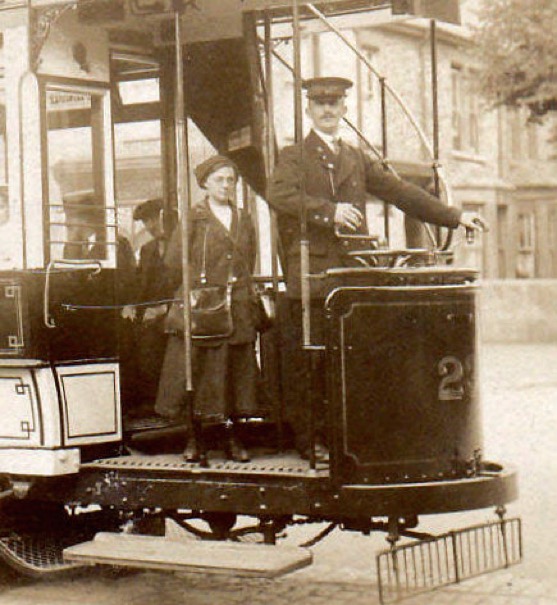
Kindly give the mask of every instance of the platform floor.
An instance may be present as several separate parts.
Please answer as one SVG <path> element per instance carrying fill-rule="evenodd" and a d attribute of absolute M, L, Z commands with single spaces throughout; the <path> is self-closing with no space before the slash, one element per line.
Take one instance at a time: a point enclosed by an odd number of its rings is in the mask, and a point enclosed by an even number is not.
<path fill-rule="evenodd" d="M 152 471 L 173 472 L 180 471 L 197 474 L 202 473 L 206 475 L 226 473 L 231 474 L 270 475 L 281 476 L 317 477 L 321 478 L 328 477 L 328 464 L 319 464 L 316 470 L 310 469 L 309 462 L 300 458 L 296 452 L 287 452 L 274 454 L 260 450 L 250 450 L 251 462 L 243 463 L 226 460 L 217 450 L 209 452 L 209 467 L 203 467 L 196 463 L 185 462 L 181 454 L 168 453 L 156 454 L 146 454 L 134 451 L 129 455 L 97 460 L 83 465 L 84 468 L 108 469 L 121 469 L 137 471 Z"/>

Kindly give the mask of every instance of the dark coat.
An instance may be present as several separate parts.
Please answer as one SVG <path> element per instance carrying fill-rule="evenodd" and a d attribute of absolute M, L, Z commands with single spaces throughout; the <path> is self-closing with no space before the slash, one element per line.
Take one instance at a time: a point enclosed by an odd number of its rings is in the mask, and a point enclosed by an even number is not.
<path fill-rule="evenodd" d="M 161 251 L 160 241 L 154 238 L 142 246 L 140 250 L 140 256 L 138 270 L 138 291 L 137 302 L 144 303 L 168 300 L 174 294 L 164 262 L 164 258 L 166 253 L 167 244 L 166 239 Z M 142 318 L 147 307 L 143 306 L 138 308 L 139 319 Z"/>
<path fill-rule="evenodd" d="M 337 202 L 350 202 L 359 208 L 365 218 L 365 202 L 368 195 L 374 195 L 389 203 L 393 204 L 409 215 L 426 222 L 453 228 L 459 226 L 460 210 L 445 205 L 422 189 L 387 173 L 379 163 L 373 161 L 361 150 L 342 142 L 340 153 L 336 156 L 315 132 L 311 131 L 304 141 L 304 166 L 300 166 L 298 145 L 286 147 L 280 154 L 278 163 L 270 183 L 268 198 L 269 204 L 277 212 L 280 238 L 283 248 L 288 295 L 292 298 L 300 298 L 300 208 L 301 204 L 300 181 L 303 175 L 305 190 L 305 200 L 307 211 L 308 237 L 310 244 L 310 273 L 319 273 L 333 267 L 340 267 L 351 264 L 344 252 L 349 243 L 337 237 L 334 232 L 335 206 Z M 313 280 L 311 287 L 312 297 L 324 297 L 327 292 L 327 285 Z M 367 233 L 366 225 L 362 225 L 361 232 Z"/>
<path fill-rule="evenodd" d="M 232 262 L 232 275 L 235 281 L 232 296 L 232 307 L 234 326 L 234 334 L 228 339 L 229 345 L 255 341 L 256 334 L 251 284 L 251 276 L 255 266 L 256 252 L 256 244 L 255 231 L 249 213 L 234 208 L 233 218 L 230 232 L 226 229 L 211 211 L 205 200 L 192 207 L 190 214 L 189 252 L 191 277 L 191 288 L 202 286 L 201 275 L 203 264 L 205 265 L 206 286 L 227 286 Z M 181 296 L 182 271 L 181 233 L 178 225 L 170 241 L 164 263 L 169 273 L 169 278 L 176 291 L 176 297 Z M 221 341 L 207 341 L 204 346 L 217 345 Z M 206 253 L 205 263 L 203 263 L 204 249 Z"/>
<path fill-rule="evenodd" d="M 236 279 L 232 294 L 232 312 L 234 332 L 229 338 L 202 342 L 194 341 L 193 354 L 193 366 L 195 394 L 193 408 L 195 417 L 202 422 L 222 423 L 228 419 L 253 413 L 256 408 L 255 386 L 258 372 L 255 355 L 254 342 L 256 337 L 254 309 L 251 293 L 251 274 L 255 265 L 256 251 L 255 231 L 249 215 L 242 211 L 234 211 L 230 232 L 225 228 L 211 211 L 205 200 L 191 209 L 190 217 L 189 252 L 192 288 L 201 285 L 201 268 L 205 266 L 207 285 L 226 285 L 229 279 L 231 262 L 233 275 Z M 169 339 L 158 392 L 156 407 L 157 412 L 166 416 L 174 417 L 184 414 L 184 348 L 182 334 L 172 334 Z M 181 230 L 178 225 L 172 237 L 164 260 L 173 284 L 177 289 L 176 297 L 181 297 L 182 263 Z M 206 252 L 205 264 L 203 260 L 204 248 Z"/>

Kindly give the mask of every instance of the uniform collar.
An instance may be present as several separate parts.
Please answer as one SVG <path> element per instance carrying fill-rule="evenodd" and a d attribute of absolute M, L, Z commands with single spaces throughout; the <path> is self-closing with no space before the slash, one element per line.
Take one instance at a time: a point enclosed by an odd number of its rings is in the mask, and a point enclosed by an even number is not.
<path fill-rule="evenodd" d="M 313 131 L 322 142 L 326 144 L 330 151 L 335 152 L 335 142 L 340 144 L 340 138 L 338 135 L 338 133 L 334 135 L 328 134 L 313 128 Z"/>

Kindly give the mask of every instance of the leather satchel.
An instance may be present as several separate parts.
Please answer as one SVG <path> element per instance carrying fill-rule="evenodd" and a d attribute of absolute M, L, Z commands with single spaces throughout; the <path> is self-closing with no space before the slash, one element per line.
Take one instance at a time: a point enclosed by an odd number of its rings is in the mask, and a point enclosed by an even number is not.
<path fill-rule="evenodd" d="M 232 315 L 233 259 L 229 265 L 229 273 L 226 285 L 207 285 L 206 274 L 206 263 L 208 227 L 206 227 L 204 237 L 202 263 L 200 278 L 201 285 L 190 290 L 191 332 L 192 340 L 211 340 L 225 338 L 231 336 L 234 330 Z M 166 319 L 165 328 L 166 332 L 184 333 L 184 305 L 182 301 L 178 300 L 172 303 Z"/>
<path fill-rule="evenodd" d="M 232 286 L 230 282 L 227 286 L 203 286 L 192 289 L 190 294 L 191 306 L 191 327 L 193 339 L 212 339 L 225 338 L 233 334 L 233 325 L 231 309 Z"/>

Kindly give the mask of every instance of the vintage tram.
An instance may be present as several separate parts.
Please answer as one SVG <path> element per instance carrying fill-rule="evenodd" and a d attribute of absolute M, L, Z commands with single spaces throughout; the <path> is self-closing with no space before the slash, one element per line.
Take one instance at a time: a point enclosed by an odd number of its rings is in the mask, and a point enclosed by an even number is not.
<path fill-rule="evenodd" d="M 118 341 L 121 304 L 118 259 L 118 197 L 115 190 L 115 125 L 160 120 L 164 202 L 184 212 L 189 200 L 186 116 L 216 149 L 232 157 L 239 166 L 246 190 L 263 195 L 275 153 L 272 104 L 273 27 L 293 23 L 295 48 L 301 19 L 386 8 L 375 0 L 315 2 L 240 0 L 154 3 L 149 0 L 6 1 L 0 13 L 4 64 L 6 204 L 9 215 L 4 233 L 7 250 L 0 275 L 0 475 L 2 479 L 0 552 L 9 563 L 36 576 L 65 568 L 61 552 L 67 545 L 66 559 L 78 560 L 79 546 L 103 530 L 118 534 L 129 523 L 146 533 L 157 533 L 164 519 L 171 518 L 192 530 L 188 520 L 199 518 L 208 522 L 207 538 L 237 538 L 234 528 L 237 515 L 251 516 L 267 544 L 292 522 L 327 522 L 354 531 L 386 530 L 392 545 L 386 565 L 396 582 L 394 596 L 401 594 L 396 542 L 401 534 L 425 538 L 414 532 L 418 516 L 496 506 L 499 512 L 518 495 L 515 471 L 483 459 L 478 387 L 477 354 L 477 272 L 453 267 L 445 245 L 423 250 L 391 250 L 359 242 L 353 255 L 359 266 L 332 269 L 319 277 L 331 285 L 325 305 L 326 327 L 325 343 L 303 342 L 308 354 L 326 359 L 330 465 L 303 460 L 288 451 L 282 401 L 288 382 L 288 343 L 280 313 L 286 302 L 278 273 L 277 237 L 271 233 L 272 275 L 260 278 L 276 299 L 279 322 L 260 341 L 261 364 L 271 386 L 273 406 L 266 420 L 245 428 L 255 441 L 253 461 L 243 464 L 213 458 L 207 468 L 183 460 L 179 452 L 152 453 L 153 442 L 183 438 L 181 427 L 125 421 L 122 411 Z M 100 201 L 102 254 L 95 260 L 64 255 L 70 216 L 61 200 L 64 193 L 81 188 L 93 189 Z M 487 568 L 517 561 L 517 525 L 503 518 L 496 527 L 503 559 L 492 556 Z M 157 81 L 158 94 L 134 105 L 125 105 L 123 86 Z M 87 147 L 87 162 L 63 173 L 76 140 Z M 294 61 L 295 96 L 300 94 L 299 62 Z M 46 556 L 43 549 L 47 534 L 58 545 Z"/>

